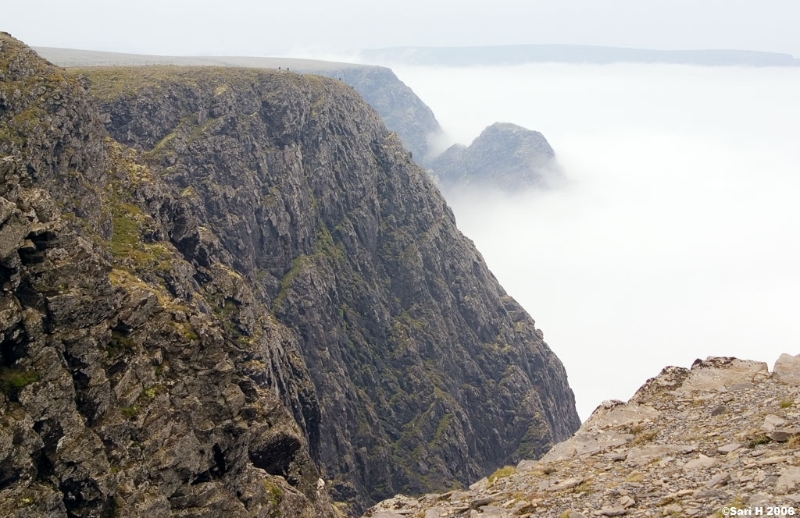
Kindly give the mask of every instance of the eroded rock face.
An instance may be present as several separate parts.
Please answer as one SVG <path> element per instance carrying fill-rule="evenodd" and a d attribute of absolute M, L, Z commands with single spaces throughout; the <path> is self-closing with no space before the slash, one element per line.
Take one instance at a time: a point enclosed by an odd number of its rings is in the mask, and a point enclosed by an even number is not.
<path fill-rule="evenodd" d="M 276 71 L 162 68 L 90 69 L 83 78 L 52 68 L 8 36 L 1 37 L 0 151 L 4 154 L 0 208 L 3 294 L 1 301 L 3 392 L 0 443 L 13 445 L 0 461 L 0 508 L 88 516 L 104 512 L 146 514 L 329 516 L 333 511 L 326 492 L 358 507 L 400 491 L 421 492 L 475 480 L 497 465 L 540 455 L 579 425 L 564 370 L 522 308 L 502 290 L 471 243 L 458 232 L 449 209 L 428 178 L 360 97 L 340 81 Z"/>
<path fill-rule="evenodd" d="M 319 473 L 309 454 L 305 435 L 281 399 L 318 410 L 309 376 L 288 330 L 265 317 L 252 317 L 249 339 L 235 342 L 225 328 L 232 324 L 215 313 L 205 298 L 219 292 L 253 313 L 259 310 L 247 285 L 212 255 L 199 272 L 166 237 L 177 226 L 157 211 L 151 214 L 145 200 L 180 213 L 179 204 L 144 167 L 134 163 L 135 153 L 109 140 L 94 103 L 78 80 L 51 66 L 4 33 L 0 39 L 0 281 L 0 501 L 3 516 L 283 516 L 310 517 L 336 515 L 327 494 L 317 488 Z M 271 359 L 272 369 L 261 367 L 248 376 L 248 364 Z M 275 380 L 283 372 L 296 391 Z M 194 277 L 205 274 L 203 287 Z M 306 390 L 308 398 L 292 395 Z"/>
<path fill-rule="evenodd" d="M 642 516 L 719 516 L 725 507 L 749 510 L 761 506 L 783 507 L 784 513 L 800 504 L 800 451 L 797 447 L 800 436 L 800 383 L 792 374 L 799 369 L 792 356 L 782 355 L 771 375 L 763 362 L 745 361 L 728 357 L 714 357 L 696 361 L 691 369 L 667 367 L 659 375 L 647 381 L 629 402 L 604 401 L 570 439 L 558 444 L 539 460 L 524 460 L 515 467 L 507 467 L 472 485 L 469 490 L 427 495 L 421 498 L 392 498 L 365 512 L 365 517 L 398 518 L 402 516 L 448 517 L 453 516 L 537 517 Z"/>
<path fill-rule="evenodd" d="M 406 149 L 412 152 L 415 161 L 424 166 L 429 166 L 433 157 L 434 151 L 431 146 L 431 140 L 442 135 L 442 130 L 431 109 L 404 83 L 389 68 L 373 66 L 352 66 L 332 71 L 322 70 L 314 72 L 340 79 L 350 85 L 379 113 L 387 128 L 397 133 Z"/>

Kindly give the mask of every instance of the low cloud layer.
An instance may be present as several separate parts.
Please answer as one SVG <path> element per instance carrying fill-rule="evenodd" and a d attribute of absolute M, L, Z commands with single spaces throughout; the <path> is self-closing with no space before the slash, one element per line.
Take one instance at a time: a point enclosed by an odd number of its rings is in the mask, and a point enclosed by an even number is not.
<path fill-rule="evenodd" d="M 581 66 L 556 64 L 475 69 L 395 68 L 397 74 L 430 106 L 452 139 L 467 145 L 484 127 L 501 119 L 543 132 L 553 147 L 569 181 L 563 188 L 506 195 L 463 192 L 449 196 L 461 230 L 474 240 L 505 289 L 525 306 L 545 333 L 546 340 L 565 363 L 584 420 L 603 399 L 627 399 L 646 380 L 668 364 L 686 366 L 709 355 L 728 355 L 772 362 L 783 352 L 800 353 L 796 321 L 800 303 L 800 136 L 799 70 L 786 69 L 752 69 L 633 65 Z"/>

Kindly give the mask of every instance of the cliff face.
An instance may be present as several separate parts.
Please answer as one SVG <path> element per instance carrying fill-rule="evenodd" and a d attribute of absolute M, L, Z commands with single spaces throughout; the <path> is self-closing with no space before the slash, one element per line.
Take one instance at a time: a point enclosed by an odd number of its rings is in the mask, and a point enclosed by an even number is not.
<path fill-rule="evenodd" d="M 5 306 L 3 353 L 3 437 L 17 448 L 0 461 L 0 497 L 21 507 L 32 491 L 34 504 L 86 516 L 100 509 L 236 514 L 279 513 L 288 516 L 325 516 L 332 512 L 325 491 L 358 507 L 400 491 L 419 492 L 472 481 L 498 465 L 541 454 L 579 425 L 564 371 L 525 311 L 502 290 L 473 246 L 456 228 L 452 214 L 425 173 L 356 93 L 340 81 L 276 71 L 177 68 L 87 69 L 70 77 L 39 60 L 11 38 L 3 36 L 0 142 L 9 215 L 2 229 Z"/>
<path fill-rule="evenodd" d="M 0 277 L 0 390 L 0 508 L 5 516 L 162 516 L 172 513 L 188 516 L 335 516 L 328 495 L 318 486 L 319 474 L 309 454 L 304 434 L 284 405 L 294 404 L 312 416 L 318 411 L 311 381 L 288 330 L 260 314 L 247 284 L 234 272 L 215 260 L 199 272 L 168 239 L 185 223 L 181 200 L 171 195 L 146 167 L 135 163 L 136 154 L 109 139 L 97 110 L 80 81 L 47 64 L 3 32 L 0 36 Z M 235 342 L 226 328 L 233 323 L 217 315 L 205 300 L 235 300 L 252 311 L 251 340 Z"/>
<path fill-rule="evenodd" d="M 430 140 L 441 134 L 442 130 L 431 109 L 404 83 L 388 67 L 359 66 L 361 67 L 346 67 L 333 71 L 313 71 L 331 77 L 337 77 L 354 88 L 380 115 L 387 128 L 397 133 L 406 149 L 412 152 L 415 161 L 424 166 L 429 166 L 433 158 Z"/>
<path fill-rule="evenodd" d="M 492 187 L 508 191 L 514 191 L 533 186 L 545 186 L 561 177 L 555 162 L 554 151 L 542 134 L 510 123 L 495 123 L 485 129 L 468 147 L 457 144 L 449 148 L 431 163 L 431 167 L 445 190 L 457 188 L 469 187 Z"/>

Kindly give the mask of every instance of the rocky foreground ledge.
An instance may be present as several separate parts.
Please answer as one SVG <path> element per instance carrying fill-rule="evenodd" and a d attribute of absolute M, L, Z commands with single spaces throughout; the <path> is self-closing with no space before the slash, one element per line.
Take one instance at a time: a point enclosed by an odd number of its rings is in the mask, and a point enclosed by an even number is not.
<path fill-rule="evenodd" d="M 696 361 L 691 369 L 668 367 L 649 381 L 627 402 L 605 401 L 570 439 L 556 445 L 539 461 L 523 460 L 515 467 L 506 467 L 472 485 L 468 490 L 426 495 L 418 499 L 398 495 L 371 508 L 363 516 L 372 518 L 541 517 L 576 518 L 595 516 L 784 516 L 800 514 L 800 356 L 781 355 L 770 374 L 766 363 L 719 357 Z"/>

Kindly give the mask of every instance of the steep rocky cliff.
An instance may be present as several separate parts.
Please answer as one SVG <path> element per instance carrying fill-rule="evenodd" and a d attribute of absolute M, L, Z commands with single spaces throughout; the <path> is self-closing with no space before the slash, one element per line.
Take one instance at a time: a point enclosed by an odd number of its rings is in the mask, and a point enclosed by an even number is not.
<path fill-rule="evenodd" d="M 406 149 L 412 152 L 415 161 L 424 166 L 430 165 L 434 152 L 430 141 L 441 135 L 443 131 L 430 108 L 404 83 L 399 79 L 391 69 L 385 67 L 365 66 L 352 66 L 331 70 L 308 70 L 311 72 L 339 78 L 351 86 L 379 113 L 387 128 L 397 133 Z"/>
<path fill-rule="evenodd" d="M 3 516 L 260 516 L 331 517 L 336 514 L 322 486 L 299 422 L 319 414 L 312 384 L 291 332 L 261 313 L 245 280 L 210 255 L 201 270 L 188 262 L 169 237 L 191 227 L 187 203 L 169 193 L 147 167 L 135 163 L 136 154 L 109 139 L 98 112 L 80 80 L 50 66 L 10 36 L 0 32 L 0 339 L 0 508 Z M 235 322 L 217 315 L 234 301 L 250 315 L 248 340 L 235 341 L 228 330 Z"/>
<path fill-rule="evenodd" d="M 0 152 L 3 156 L 4 223 L 0 231 L 3 274 L 2 416 L 0 460 L 0 499 L 21 516 L 43 510 L 81 516 L 111 513 L 175 512 L 193 516 L 240 515 L 326 516 L 333 512 L 326 494 L 359 507 L 399 492 L 418 492 L 470 483 L 498 465 L 540 455 L 579 425 L 564 370 L 525 311 L 502 290 L 471 243 L 457 231 L 452 214 L 428 178 L 360 96 L 338 80 L 274 71 L 168 67 L 84 70 L 70 76 L 44 62 L 8 36 L 1 37 Z"/>
<path fill-rule="evenodd" d="M 442 518 L 461 517 L 530 518 L 534 517 L 585 518 L 592 516 L 677 516 L 720 518 L 727 516 L 791 516 L 800 512 L 800 356 L 783 355 L 777 360 L 771 373 L 764 363 L 717 356 L 698 361 L 689 369 L 668 366 L 657 376 L 647 381 L 628 402 L 608 401 L 601 404 L 573 437 L 559 444 L 538 461 L 526 460 L 499 470 L 472 485 L 469 490 L 427 495 L 419 499 L 398 496 L 370 509 L 364 516 L 375 518 Z"/>
<path fill-rule="evenodd" d="M 430 166 L 444 189 L 448 190 L 466 187 L 491 187 L 509 191 L 514 191 L 533 186 L 545 186 L 558 180 L 561 175 L 555 161 L 555 152 L 542 134 L 511 123 L 495 123 L 488 127 L 468 146 L 457 144 L 452 146 L 431 162 Z"/>

